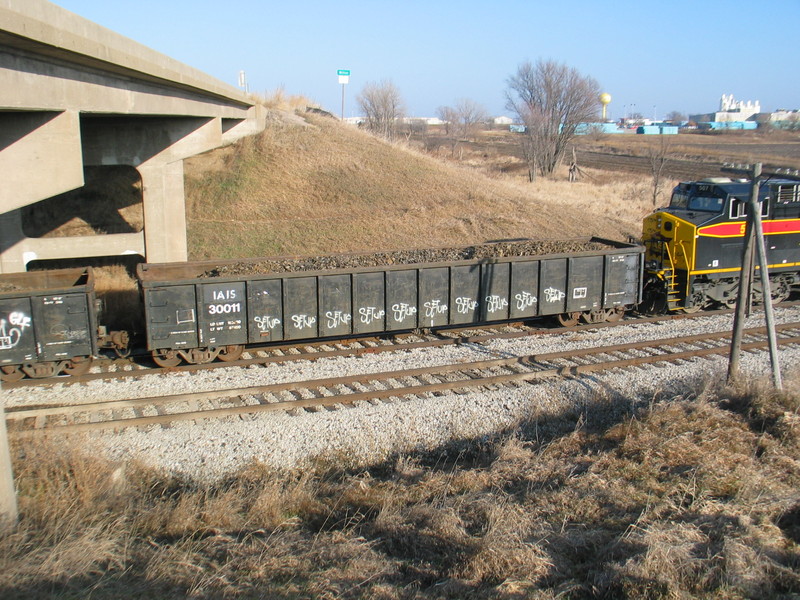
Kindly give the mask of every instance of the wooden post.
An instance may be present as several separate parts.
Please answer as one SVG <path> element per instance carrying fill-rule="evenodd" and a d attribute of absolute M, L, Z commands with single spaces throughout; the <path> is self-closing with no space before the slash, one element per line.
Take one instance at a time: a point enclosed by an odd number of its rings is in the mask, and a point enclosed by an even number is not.
<path fill-rule="evenodd" d="M 4 404 L 0 399 L 0 532 L 15 526 L 18 518 L 18 512 L 16 494 L 14 484 L 10 452 L 8 442 L 4 409 Z"/>
<path fill-rule="evenodd" d="M 762 292 L 772 371 L 773 385 L 778 390 L 782 390 L 782 384 L 777 346 L 777 340 L 771 296 L 771 288 L 761 216 L 761 205 L 752 195 L 749 201 L 749 208 L 753 218 L 756 241 L 756 247 L 762 285 Z M 756 166 L 760 170 L 760 164 Z"/>
<path fill-rule="evenodd" d="M 741 350 L 741 343 L 745 319 L 750 299 L 753 265 L 754 228 L 754 212 L 751 208 L 748 212 L 743 252 L 742 257 L 739 284 L 729 358 L 728 381 L 734 381 L 738 375 Z M 752 173 L 752 181 L 750 193 L 750 202 L 757 205 L 760 184 L 759 177 L 761 173 L 761 164 L 759 163 L 754 166 Z"/>

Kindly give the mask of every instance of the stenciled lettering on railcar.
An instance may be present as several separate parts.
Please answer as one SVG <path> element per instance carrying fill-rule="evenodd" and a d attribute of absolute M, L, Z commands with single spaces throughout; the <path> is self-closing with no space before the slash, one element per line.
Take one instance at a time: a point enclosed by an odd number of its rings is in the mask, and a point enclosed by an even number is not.
<path fill-rule="evenodd" d="M 224 290 L 212 290 L 213 299 L 215 302 L 235 300 L 236 298 L 236 289 L 226 289 Z"/>
<path fill-rule="evenodd" d="M 281 324 L 280 318 L 267 316 L 256 316 L 254 320 L 258 327 L 260 332 L 264 333 L 269 331 L 277 327 Z"/>
<path fill-rule="evenodd" d="M 88 339 L 88 331 L 85 329 L 74 329 L 67 325 L 56 325 L 51 327 L 49 333 L 51 338 L 57 339 L 58 338 L 69 341 L 80 341 Z"/>
<path fill-rule="evenodd" d="M 537 297 L 534 295 L 526 291 L 524 291 L 515 295 L 516 305 L 517 310 L 524 310 L 528 308 L 533 307 L 537 302 Z"/>
<path fill-rule="evenodd" d="M 400 322 L 404 321 L 408 318 L 416 315 L 418 311 L 417 307 L 406 303 L 397 303 L 392 306 L 393 317 L 395 321 Z"/>
<path fill-rule="evenodd" d="M 208 315 L 219 315 L 235 313 L 241 312 L 242 307 L 240 302 L 236 302 L 232 303 L 208 304 Z"/>
<path fill-rule="evenodd" d="M 317 321 L 317 317 L 304 314 L 291 315 L 291 320 L 295 329 L 303 329 L 312 328 L 316 325 Z"/>
<path fill-rule="evenodd" d="M 502 311 L 509 306 L 508 300 L 504 297 L 497 295 L 490 295 L 485 298 L 487 313 L 491 314 Z"/>
<path fill-rule="evenodd" d="M 551 287 L 544 290 L 545 297 L 545 301 L 549 303 L 557 302 L 564 299 L 566 295 L 564 291 Z"/>
<path fill-rule="evenodd" d="M 475 310 L 479 305 L 478 301 L 468 297 L 460 297 L 455 300 L 457 308 L 457 312 L 460 314 L 467 314 L 470 312 Z"/>
<path fill-rule="evenodd" d="M 359 309 L 359 318 L 360 322 L 366 325 L 369 325 L 378 320 L 382 320 L 385 316 L 385 311 L 376 307 L 363 307 Z"/>
<path fill-rule="evenodd" d="M 436 316 L 441 315 L 447 312 L 448 306 L 437 299 L 435 299 L 424 303 L 425 313 L 425 318 L 433 318 Z"/>
<path fill-rule="evenodd" d="M 325 314 L 327 329 L 334 329 L 344 325 L 349 325 L 352 319 L 352 315 L 350 313 L 337 310 L 335 311 L 327 311 Z"/>
<path fill-rule="evenodd" d="M 8 321 L 5 319 L 0 319 L 0 350 L 10 349 L 15 347 L 19 342 L 25 329 L 31 325 L 31 318 L 23 313 L 16 311 L 8 314 Z"/>

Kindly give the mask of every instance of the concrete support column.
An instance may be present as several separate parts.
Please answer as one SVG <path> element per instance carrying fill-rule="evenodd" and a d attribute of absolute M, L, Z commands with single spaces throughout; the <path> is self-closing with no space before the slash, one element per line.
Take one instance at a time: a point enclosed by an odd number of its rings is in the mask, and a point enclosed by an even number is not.
<path fill-rule="evenodd" d="M 58 112 L 0 112 L 0 192 L 0 206 L 4 212 L 80 187 L 84 184 L 79 115 L 76 111 Z"/>
<path fill-rule="evenodd" d="M 25 271 L 25 243 L 26 238 L 22 229 L 21 211 L 18 209 L 3 213 L 0 213 L 0 273 L 20 272 Z"/>
<path fill-rule="evenodd" d="M 140 165 L 137 169 L 142 179 L 145 245 L 146 258 L 148 262 L 169 262 L 186 261 L 188 257 L 186 227 L 183 161 L 179 160 L 174 162 L 150 165 Z"/>
<path fill-rule="evenodd" d="M 3 531 L 15 525 L 18 518 L 18 512 L 15 487 L 14 484 L 11 460 L 7 436 L 6 423 L 4 409 L 4 403 L 0 400 L 0 531 Z"/>

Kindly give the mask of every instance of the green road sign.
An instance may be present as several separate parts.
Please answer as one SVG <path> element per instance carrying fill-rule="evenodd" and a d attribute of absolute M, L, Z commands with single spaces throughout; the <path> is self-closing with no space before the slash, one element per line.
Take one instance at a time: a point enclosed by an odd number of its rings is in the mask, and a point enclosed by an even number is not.
<path fill-rule="evenodd" d="M 337 75 L 342 76 L 350 76 L 350 70 L 347 70 L 341 69 L 337 71 Z"/>

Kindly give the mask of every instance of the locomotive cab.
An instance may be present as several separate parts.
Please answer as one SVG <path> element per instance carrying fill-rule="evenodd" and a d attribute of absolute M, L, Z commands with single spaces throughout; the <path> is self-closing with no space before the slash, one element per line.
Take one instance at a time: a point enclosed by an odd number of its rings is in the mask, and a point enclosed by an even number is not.
<path fill-rule="evenodd" d="M 732 306 L 736 301 L 751 185 L 749 181 L 715 178 L 694 182 L 683 182 L 674 188 L 669 206 L 658 210 L 643 220 L 643 242 L 645 247 L 646 293 L 649 309 L 685 310 L 689 312 L 713 305 Z M 773 301 L 784 300 L 799 281 L 797 250 L 800 245 L 800 183 L 786 180 L 770 180 L 760 187 L 759 198 L 766 242 Z M 761 301 L 760 279 L 754 286 L 755 300 Z"/>

